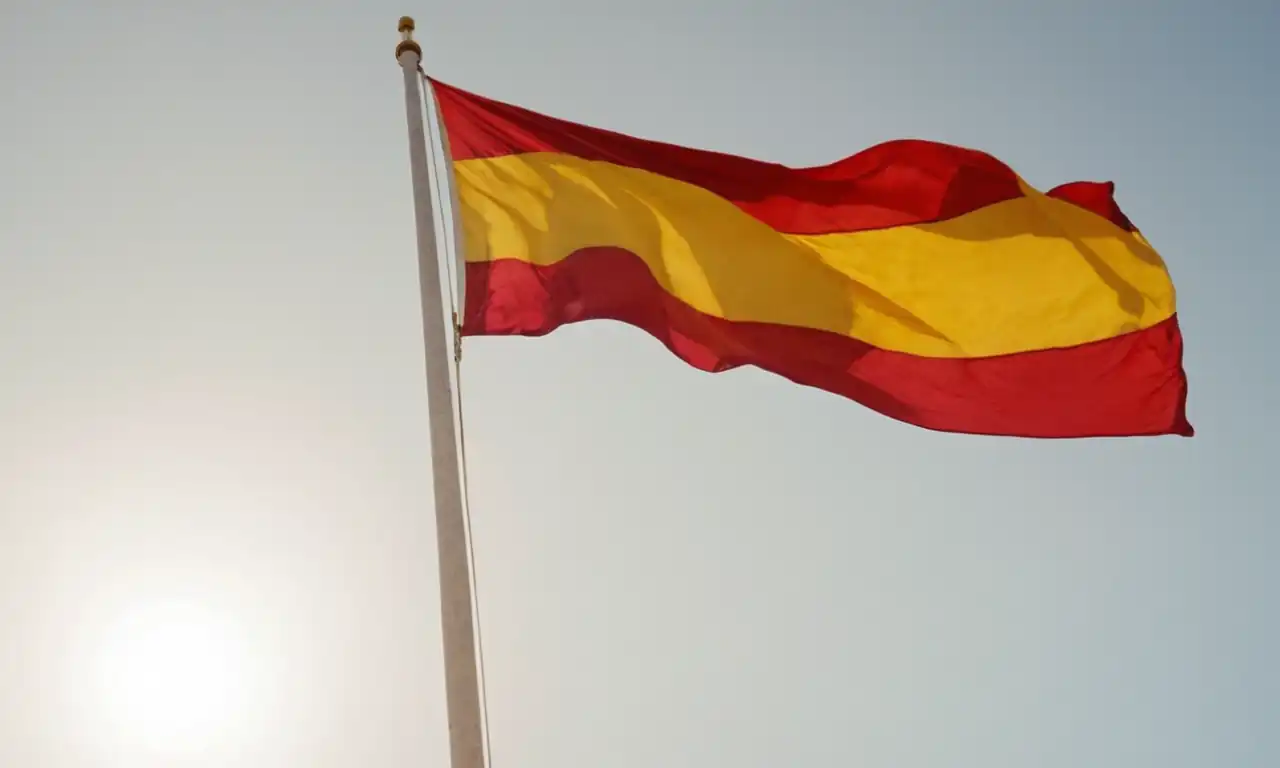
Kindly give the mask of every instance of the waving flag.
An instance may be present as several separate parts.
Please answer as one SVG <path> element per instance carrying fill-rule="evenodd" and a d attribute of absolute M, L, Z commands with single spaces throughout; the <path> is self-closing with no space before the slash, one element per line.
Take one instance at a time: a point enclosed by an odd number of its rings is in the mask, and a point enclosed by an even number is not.
<path fill-rule="evenodd" d="M 1001 161 L 979 151 L 919 140 L 887 142 L 826 166 L 800 169 L 650 141 L 559 120 L 432 81 L 452 154 L 466 268 L 465 334 L 539 336 L 571 322 L 607 318 L 644 329 L 690 365 L 713 373 L 748 364 L 851 399 L 894 419 L 934 430 L 1029 437 L 1192 435 L 1185 413 L 1187 388 L 1172 280 L 1161 257 L 1117 207 L 1110 184 L 1077 181 L 1041 194 Z"/>

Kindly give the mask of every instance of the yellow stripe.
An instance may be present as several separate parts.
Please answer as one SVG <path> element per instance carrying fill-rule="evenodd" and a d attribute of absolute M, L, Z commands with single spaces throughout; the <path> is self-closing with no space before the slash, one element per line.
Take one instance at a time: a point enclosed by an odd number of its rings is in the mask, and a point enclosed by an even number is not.
<path fill-rule="evenodd" d="M 1126 232 L 1098 215 L 1028 189 L 1026 197 L 999 203 L 944 222 L 840 234 L 797 236 L 778 233 L 724 199 L 698 187 L 648 172 L 550 152 L 461 161 L 456 168 L 467 261 L 518 259 L 541 265 L 553 264 L 577 250 L 595 246 L 623 247 L 643 258 L 665 290 L 701 312 L 736 321 L 775 323 L 830 331 L 860 339 L 879 348 L 930 357 L 991 356 L 1086 343 L 1153 326 L 1175 313 L 1175 292 L 1162 260 L 1139 234 Z"/>

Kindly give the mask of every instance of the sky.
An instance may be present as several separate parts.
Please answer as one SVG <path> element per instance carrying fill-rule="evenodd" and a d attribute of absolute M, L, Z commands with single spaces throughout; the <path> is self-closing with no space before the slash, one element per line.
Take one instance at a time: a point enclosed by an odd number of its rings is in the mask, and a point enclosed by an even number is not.
<path fill-rule="evenodd" d="M 1268 0 L 997 1 L 603 0 L 105 3 L 6 0 L 0 14 L 0 766 L 47 768 L 444 766 L 447 756 L 423 358 L 402 79 L 393 55 L 399 15 L 416 16 L 428 72 L 454 85 L 550 114 L 637 135 L 794 165 L 826 163 L 887 139 L 918 136 L 993 152 L 1041 190 L 1076 179 L 1114 180 L 1122 207 L 1166 259 L 1177 286 L 1195 439 L 1035 441 L 937 434 L 891 421 L 851 402 L 750 369 L 712 376 L 687 367 L 641 331 L 605 322 L 568 327 L 542 339 L 468 339 L 461 380 L 493 765 L 527 768 L 891 766 L 895 768 L 1185 768 L 1280 765 L 1280 500 L 1273 469 L 1280 454 L 1273 179 L 1280 175 L 1280 6 Z"/>

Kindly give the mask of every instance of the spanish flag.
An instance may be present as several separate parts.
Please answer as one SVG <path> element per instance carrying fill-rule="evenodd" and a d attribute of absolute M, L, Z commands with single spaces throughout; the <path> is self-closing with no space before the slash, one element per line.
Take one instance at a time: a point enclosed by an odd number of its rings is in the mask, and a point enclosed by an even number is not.
<path fill-rule="evenodd" d="M 801 169 L 630 137 L 537 114 L 431 80 L 452 158 L 467 286 L 463 335 L 544 335 L 566 324 L 599 318 L 620 321 L 648 332 L 689 365 L 715 373 L 748 364 L 855 401 L 896 420 L 939 431 L 1046 438 L 1194 434 L 1185 414 L 1187 389 L 1173 283 L 1160 256 L 1118 208 L 1110 184 L 1077 181 L 1041 194 L 1001 161 L 979 151 L 920 140 L 890 141 L 826 166 Z"/>

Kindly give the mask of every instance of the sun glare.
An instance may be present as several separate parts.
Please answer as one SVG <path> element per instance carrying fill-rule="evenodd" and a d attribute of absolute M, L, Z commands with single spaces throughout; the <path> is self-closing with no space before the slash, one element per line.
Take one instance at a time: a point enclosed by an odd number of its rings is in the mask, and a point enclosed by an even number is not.
<path fill-rule="evenodd" d="M 246 684 L 249 672 L 244 637 L 230 617 L 196 603 L 158 602 L 133 606 L 120 614 L 108 628 L 98 655 L 97 683 L 98 709 L 113 739 L 153 750 L 187 751 L 224 740 L 237 723 L 237 714 L 246 706 Z"/>

